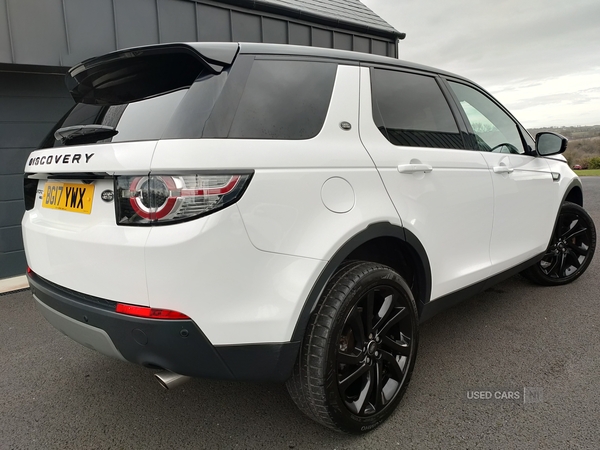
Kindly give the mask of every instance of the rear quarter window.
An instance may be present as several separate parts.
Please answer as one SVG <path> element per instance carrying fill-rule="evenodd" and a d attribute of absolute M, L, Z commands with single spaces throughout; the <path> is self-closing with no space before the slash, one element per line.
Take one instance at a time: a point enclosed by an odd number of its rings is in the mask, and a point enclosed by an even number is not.
<path fill-rule="evenodd" d="M 229 138 L 280 139 L 307 139 L 316 136 L 323 126 L 331 97 L 337 65 L 333 63 L 325 62 L 275 60 L 264 60 L 256 59 L 250 72 L 228 135 Z"/>

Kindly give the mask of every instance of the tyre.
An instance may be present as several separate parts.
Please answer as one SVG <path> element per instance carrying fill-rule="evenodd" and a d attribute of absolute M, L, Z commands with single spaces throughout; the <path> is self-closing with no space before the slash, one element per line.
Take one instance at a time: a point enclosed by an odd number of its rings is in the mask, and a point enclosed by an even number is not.
<path fill-rule="evenodd" d="M 415 362 L 418 340 L 418 317 L 414 298 L 407 284 L 399 274 L 387 266 L 366 262 L 354 262 L 340 269 L 328 284 L 309 322 L 299 356 L 291 378 L 287 383 L 288 392 L 301 410 L 315 421 L 338 431 L 359 434 L 372 430 L 384 421 L 395 409 L 407 388 Z"/>
<path fill-rule="evenodd" d="M 542 260 L 524 271 L 523 275 L 530 280 L 538 284 L 547 286 L 568 284 L 585 272 L 591 261 L 595 252 L 596 238 L 595 226 L 591 217 L 581 206 L 566 201 L 562 206 L 550 243 Z"/>

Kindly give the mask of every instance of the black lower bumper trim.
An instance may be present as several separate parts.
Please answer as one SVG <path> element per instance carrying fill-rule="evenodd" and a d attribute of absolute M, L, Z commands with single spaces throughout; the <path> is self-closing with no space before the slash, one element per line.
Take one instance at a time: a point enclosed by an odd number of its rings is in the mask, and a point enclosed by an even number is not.
<path fill-rule="evenodd" d="M 116 303 L 74 292 L 51 283 L 32 272 L 27 275 L 32 293 L 46 306 L 83 324 L 104 330 L 109 336 L 114 345 L 126 360 L 149 367 L 160 368 L 184 375 L 196 377 L 232 380 L 265 381 L 285 381 L 290 375 L 301 344 L 293 342 L 286 343 L 213 346 L 195 323 L 191 320 L 162 320 L 142 318 L 115 313 Z"/>

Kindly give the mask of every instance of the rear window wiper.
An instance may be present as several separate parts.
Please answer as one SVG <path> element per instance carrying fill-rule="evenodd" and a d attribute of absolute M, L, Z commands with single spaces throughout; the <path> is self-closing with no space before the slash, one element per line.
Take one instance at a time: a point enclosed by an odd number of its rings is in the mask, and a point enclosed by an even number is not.
<path fill-rule="evenodd" d="M 60 141 L 65 145 L 73 145 L 98 142 L 115 136 L 118 132 L 114 127 L 103 125 L 90 124 L 86 125 L 79 125 L 60 128 L 54 132 L 54 136 L 56 140 Z"/>

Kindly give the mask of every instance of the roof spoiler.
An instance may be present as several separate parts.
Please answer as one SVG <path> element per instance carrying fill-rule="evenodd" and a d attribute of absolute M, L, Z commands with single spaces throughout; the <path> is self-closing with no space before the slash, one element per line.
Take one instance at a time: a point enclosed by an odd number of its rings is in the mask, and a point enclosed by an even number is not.
<path fill-rule="evenodd" d="M 190 86 L 201 73 L 219 74 L 233 63 L 240 47 L 237 43 L 172 43 L 124 49 L 86 60 L 71 68 L 66 75 L 66 84 L 74 100 L 79 103 L 100 104 L 121 104 L 143 99 Z"/>

